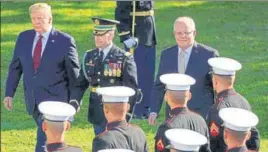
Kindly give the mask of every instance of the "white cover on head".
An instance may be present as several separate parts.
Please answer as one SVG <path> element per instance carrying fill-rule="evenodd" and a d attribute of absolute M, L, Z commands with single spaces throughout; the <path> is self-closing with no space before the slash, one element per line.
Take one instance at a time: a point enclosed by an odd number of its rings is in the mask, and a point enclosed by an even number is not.
<path fill-rule="evenodd" d="M 198 151 L 201 145 L 203 145 L 207 143 L 208 141 L 206 137 L 198 132 L 187 129 L 170 129 L 165 132 L 165 136 L 170 140 L 171 144 L 171 146 L 173 149 L 185 151 Z"/>
<path fill-rule="evenodd" d="M 111 87 L 105 87 L 97 88 L 96 92 L 102 95 L 102 99 L 104 103 L 115 102 L 127 102 L 129 101 L 129 97 L 134 95 L 135 93 L 135 91 L 131 88 L 123 86 L 115 86 Z"/>
<path fill-rule="evenodd" d="M 184 74 L 174 73 L 168 73 L 170 74 L 165 74 L 160 76 L 160 81 L 165 84 L 166 84 L 166 88 L 169 90 L 179 91 L 182 90 L 189 90 L 191 85 L 195 84 L 195 79 L 190 76 Z"/>
<path fill-rule="evenodd" d="M 38 105 L 39 111 L 43 114 L 45 119 L 52 121 L 64 121 L 69 120 L 69 118 L 73 116 L 76 112 L 75 108 L 71 105 L 67 103 L 63 102 L 55 101 L 43 101 Z"/>
<path fill-rule="evenodd" d="M 213 73 L 220 75 L 235 75 L 236 71 L 240 70 L 242 67 L 242 65 L 237 61 L 233 59 L 224 57 L 213 57 L 215 58 L 211 58 L 208 60 L 208 64 L 212 67 L 213 71 Z"/>
<path fill-rule="evenodd" d="M 248 131 L 253 127 L 257 125 L 259 120 L 257 116 L 253 113 L 250 111 L 238 108 L 224 108 L 220 110 L 219 113 L 220 118 L 224 121 L 224 125 L 225 127 L 235 131 Z"/>

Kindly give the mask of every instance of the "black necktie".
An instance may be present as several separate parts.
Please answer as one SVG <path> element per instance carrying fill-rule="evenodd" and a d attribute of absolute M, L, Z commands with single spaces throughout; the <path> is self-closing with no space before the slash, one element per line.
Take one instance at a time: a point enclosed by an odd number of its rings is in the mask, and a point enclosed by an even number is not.
<path fill-rule="evenodd" d="M 101 63 L 103 61 L 103 57 L 104 55 L 103 51 L 99 51 L 99 57 L 98 58 Z"/>
<path fill-rule="evenodd" d="M 103 51 L 99 51 L 99 52 L 96 62 L 96 68 L 100 70 L 101 68 L 103 57 L 104 55 Z"/>

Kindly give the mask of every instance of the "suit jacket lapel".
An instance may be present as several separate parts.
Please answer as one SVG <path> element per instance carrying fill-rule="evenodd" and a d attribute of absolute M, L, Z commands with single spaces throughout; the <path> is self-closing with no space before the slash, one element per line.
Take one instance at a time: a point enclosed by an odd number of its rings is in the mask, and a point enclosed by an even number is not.
<path fill-rule="evenodd" d="M 172 72 L 177 73 L 178 73 L 178 61 L 179 55 L 178 57 L 179 51 L 178 50 L 178 46 L 177 45 L 175 46 L 174 47 L 171 52 L 171 54 L 170 58 L 171 56 L 170 61 L 176 61 L 174 62 L 176 63 L 172 62 L 170 66 L 172 67 Z"/>
<path fill-rule="evenodd" d="M 34 73 L 33 66 L 33 59 L 32 52 L 34 47 L 36 47 L 32 45 L 34 45 L 34 39 L 36 35 L 36 33 L 33 29 L 30 34 L 28 39 L 27 39 L 25 44 L 26 44 L 25 52 L 25 56 L 28 60 L 28 61 L 27 63 L 31 65 L 29 65 L 30 67 L 33 71 Z"/>
<path fill-rule="evenodd" d="M 193 67 L 197 67 L 198 62 L 196 62 L 196 60 L 198 57 L 197 43 L 195 41 L 194 44 L 192 48 L 192 52 L 191 52 L 190 56 L 186 69 L 185 73 L 188 74 L 189 74 L 190 70 L 196 69 Z"/>

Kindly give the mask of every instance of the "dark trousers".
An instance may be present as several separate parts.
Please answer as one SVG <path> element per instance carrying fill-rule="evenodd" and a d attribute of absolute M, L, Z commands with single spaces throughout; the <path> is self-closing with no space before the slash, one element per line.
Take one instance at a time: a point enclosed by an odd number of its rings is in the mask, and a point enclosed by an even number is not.
<path fill-rule="evenodd" d="M 36 105 L 35 108 L 34 112 L 32 116 L 35 121 L 36 124 L 38 128 L 37 129 L 37 140 L 35 150 L 35 152 L 45 152 L 45 148 L 46 136 L 42 129 L 43 118 L 41 117 L 43 117 L 41 113 L 39 111 Z"/>
<path fill-rule="evenodd" d="M 155 46 L 148 47 L 141 44 L 140 43 L 136 49 L 135 48 L 134 54 L 134 58 L 137 66 L 138 84 L 140 89 L 141 89 L 143 96 L 143 97 L 142 101 L 138 104 L 137 104 L 135 108 L 134 113 L 137 116 L 142 116 L 146 115 L 147 116 L 149 112 L 149 108 L 151 93 L 154 80 L 155 67 L 155 63 L 156 53 Z"/>

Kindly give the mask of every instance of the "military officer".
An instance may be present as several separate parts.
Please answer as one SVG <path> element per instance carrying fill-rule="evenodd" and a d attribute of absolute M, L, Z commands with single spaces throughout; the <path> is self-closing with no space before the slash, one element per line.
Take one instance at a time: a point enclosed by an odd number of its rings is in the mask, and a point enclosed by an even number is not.
<path fill-rule="evenodd" d="M 194 131 L 187 129 L 170 129 L 165 132 L 165 135 L 170 142 L 171 143 L 169 147 L 170 148 L 170 152 L 181 152 L 185 151 L 190 152 L 198 152 L 200 148 L 200 146 L 206 144 L 208 141 L 208 139 L 203 135 L 195 131 Z"/>
<path fill-rule="evenodd" d="M 42 128 L 45 133 L 47 137 L 46 148 L 46 152 L 82 152 L 82 149 L 79 147 L 67 145 L 64 141 L 64 136 L 66 131 L 70 129 L 70 124 L 69 119 L 76 113 L 76 109 L 72 106 L 71 105 L 64 102 L 54 101 L 45 101 L 40 103 L 38 107 L 40 112 L 43 114 L 44 120 L 42 126 Z"/>
<path fill-rule="evenodd" d="M 220 117 L 224 122 L 224 140 L 228 148 L 226 152 L 251 152 L 253 151 L 247 149 L 246 142 L 250 138 L 251 134 L 251 128 L 257 125 L 259 120 L 257 116 L 253 113 L 247 110 L 242 109 L 238 108 L 224 108 L 219 111 L 219 115 Z"/>
<path fill-rule="evenodd" d="M 127 104 L 129 97 L 134 95 L 135 91 L 129 87 L 121 86 L 115 86 L 113 87 L 105 87 L 97 89 L 97 93 L 102 94 L 103 104 L 103 109 L 106 119 L 108 123 L 105 131 L 93 139 L 93 152 L 97 152 L 98 150 L 107 149 L 112 149 L 119 148 L 132 150 L 136 152 L 148 152 L 148 146 L 146 141 L 146 137 L 142 129 L 138 126 L 127 123 L 126 119 L 126 115 L 129 108 L 129 104 Z"/>
<path fill-rule="evenodd" d="M 83 95 L 86 89 L 90 86 L 90 96 L 89 98 L 90 102 L 88 112 L 88 118 L 89 122 L 93 124 L 95 134 L 97 135 L 105 130 L 106 122 L 103 111 L 102 107 L 101 96 L 97 95 L 95 90 L 99 87 L 116 86 L 127 86 L 136 90 L 137 88 L 137 76 L 136 65 L 133 57 L 130 53 L 123 50 L 117 47 L 113 42 L 116 26 L 120 22 L 113 20 L 94 17 L 92 19 L 95 23 L 93 35 L 94 34 L 96 48 L 86 52 L 83 58 L 82 64 L 82 68 L 75 88 L 71 92 L 71 101 L 73 100 L 78 102 L 81 101 Z M 135 95 L 130 100 L 131 108 L 135 103 Z"/>
<path fill-rule="evenodd" d="M 117 26 L 121 42 L 124 43 L 126 50 L 135 48 L 134 54 L 134 58 L 137 65 L 138 81 L 139 86 L 143 94 L 143 98 L 139 105 L 138 103 L 134 111 L 136 118 L 144 118 L 148 117 L 150 100 L 152 87 L 154 79 L 155 67 L 156 49 L 155 51 L 156 45 L 156 32 L 154 14 L 153 8 L 154 6 L 154 1 L 147 0 L 135 1 L 118 1 L 116 3 L 115 15 L 115 19 L 121 22 Z M 136 40 L 137 37 L 138 43 Z"/>
<path fill-rule="evenodd" d="M 158 130 L 155 137 L 155 152 L 165 152 L 170 151 L 165 147 L 170 144 L 168 139 L 164 135 L 166 130 L 171 129 L 177 128 L 188 129 L 198 132 L 206 137 L 208 141 L 209 135 L 208 128 L 204 118 L 200 115 L 188 109 L 187 102 L 191 99 L 190 86 L 196 83 L 194 78 L 184 74 L 172 73 L 169 74 L 165 74 L 160 76 L 160 81 L 166 85 L 167 90 L 165 94 L 165 99 L 167 103 L 171 108 L 169 115 L 169 119 L 159 126 Z M 202 146 L 199 151 L 202 152 L 210 152 L 209 143 Z"/>
<path fill-rule="evenodd" d="M 216 101 L 209 111 L 207 118 L 207 122 L 209 127 L 210 133 L 210 140 L 211 150 L 219 152 L 225 152 L 227 147 L 224 142 L 223 135 L 223 128 L 222 126 L 223 122 L 219 116 L 219 110 L 223 108 L 230 107 L 239 108 L 247 110 L 251 110 L 251 106 L 245 98 L 234 90 L 235 75 L 236 71 L 240 70 L 242 68 L 241 64 L 237 61 L 232 59 L 223 57 L 217 58 L 212 58 L 207 61 L 212 68 L 213 72 L 212 81 L 213 79 L 213 86 L 216 92 Z M 258 130 L 254 126 L 251 130 L 251 138 L 247 142 L 247 148 L 254 151 L 258 151 L 260 142 Z"/>

